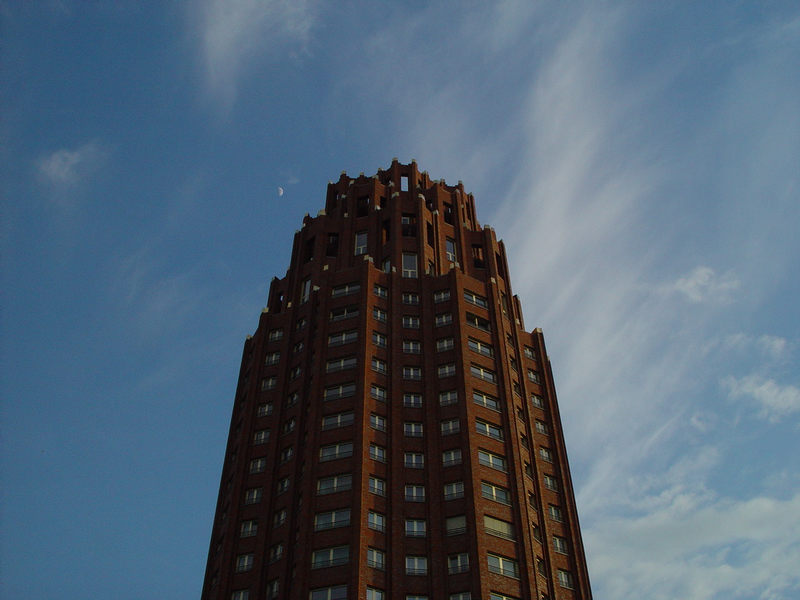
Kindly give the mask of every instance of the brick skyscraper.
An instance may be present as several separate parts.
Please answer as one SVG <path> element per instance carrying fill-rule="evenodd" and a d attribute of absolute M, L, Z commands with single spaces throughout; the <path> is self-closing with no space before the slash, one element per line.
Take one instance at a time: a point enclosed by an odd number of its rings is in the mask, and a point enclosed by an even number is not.
<path fill-rule="evenodd" d="M 388 600 L 590 600 L 591 594 L 553 380 L 541 331 L 525 332 L 519 301 L 512 293 L 504 247 L 490 227 L 479 227 L 472 196 L 455 187 L 397 161 L 374 176 L 342 177 L 328 186 L 325 208 L 316 218 L 306 216 L 295 237 L 290 267 L 283 279 L 274 279 L 256 333 L 245 341 L 202 594 L 203 600 Z"/>

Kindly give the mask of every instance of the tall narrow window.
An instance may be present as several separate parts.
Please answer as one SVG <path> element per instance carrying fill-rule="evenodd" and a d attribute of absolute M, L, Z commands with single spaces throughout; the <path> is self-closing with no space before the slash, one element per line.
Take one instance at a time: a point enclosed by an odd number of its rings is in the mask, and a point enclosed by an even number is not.
<path fill-rule="evenodd" d="M 355 235 L 355 244 L 354 253 L 356 256 L 366 254 L 367 252 L 367 232 L 357 232 Z"/>
<path fill-rule="evenodd" d="M 401 218 L 402 232 L 403 237 L 416 237 L 417 233 L 416 219 L 416 215 L 412 214 L 403 214 Z"/>
<path fill-rule="evenodd" d="M 326 246 L 326 256 L 333 257 L 338 256 L 339 238 L 339 233 L 329 233 Z"/>
<path fill-rule="evenodd" d="M 457 257 L 455 241 L 450 238 L 446 238 L 445 246 L 446 252 L 447 260 L 451 262 L 457 262 Z"/>
<path fill-rule="evenodd" d="M 406 278 L 417 278 L 418 274 L 417 255 L 413 253 L 402 253 L 402 276 Z"/>

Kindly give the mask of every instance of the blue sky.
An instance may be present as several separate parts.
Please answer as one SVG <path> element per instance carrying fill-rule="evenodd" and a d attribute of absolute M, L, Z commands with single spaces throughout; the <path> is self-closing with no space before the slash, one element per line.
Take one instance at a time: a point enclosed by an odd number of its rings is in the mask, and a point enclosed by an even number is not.
<path fill-rule="evenodd" d="M 479 218 L 505 240 L 528 328 L 543 327 L 553 363 L 595 599 L 788 599 L 800 596 L 800 368 L 800 235 L 800 10 L 795 2 L 288 2 L 213 0 L 177 3 L 47 0 L 0 3 L 2 102 L 2 596 L 37 598 L 199 598 L 242 340 L 255 328 L 271 277 L 285 273 L 294 229 L 323 206 L 326 181 L 414 159 L 435 178 L 463 182 L 476 198 Z"/>

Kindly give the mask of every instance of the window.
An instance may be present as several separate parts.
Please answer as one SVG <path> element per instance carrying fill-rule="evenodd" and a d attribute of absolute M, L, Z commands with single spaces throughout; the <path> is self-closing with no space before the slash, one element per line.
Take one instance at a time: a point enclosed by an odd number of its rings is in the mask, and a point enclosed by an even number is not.
<path fill-rule="evenodd" d="M 473 391 L 473 399 L 476 404 L 480 405 L 495 411 L 500 411 L 500 405 L 498 399 L 479 391 Z"/>
<path fill-rule="evenodd" d="M 559 491 L 559 484 L 557 479 L 553 476 L 545 474 L 544 477 L 544 483 L 545 487 L 553 491 Z"/>
<path fill-rule="evenodd" d="M 480 420 L 476 420 L 476 429 L 477 433 L 491 437 L 498 440 L 503 440 L 504 438 L 503 430 L 498 426 L 491 423 Z"/>
<path fill-rule="evenodd" d="M 503 594 L 495 592 L 491 592 L 489 598 L 489 600 L 518 600 L 517 598 Z M 544 596 L 543 599 L 544 600 Z"/>
<path fill-rule="evenodd" d="M 515 533 L 513 524 L 502 520 L 497 519 L 488 515 L 484 515 L 484 526 L 486 533 L 511 540 L 515 540 Z"/>
<path fill-rule="evenodd" d="M 354 413 L 351 411 L 325 416 L 322 419 L 322 430 L 326 430 L 339 428 L 351 425 L 354 421 Z"/>
<path fill-rule="evenodd" d="M 523 351 L 525 357 L 532 360 L 536 360 L 536 354 L 534 349 L 528 346 L 524 346 Z"/>
<path fill-rule="evenodd" d="M 566 554 L 568 553 L 568 549 L 567 542 L 566 538 L 560 536 L 554 535 L 553 538 L 553 546 L 555 551 L 559 553 Z"/>
<path fill-rule="evenodd" d="M 419 354 L 421 351 L 421 342 L 414 340 L 403 340 L 402 348 L 404 353 L 415 354 Z"/>
<path fill-rule="evenodd" d="M 282 449 L 280 455 L 279 464 L 283 464 L 289 461 L 293 456 L 294 451 L 292 447 L 287 447 Z"/>
<path fill-rule="evenodd" d="M 448 261 L 453 262 L 457 262 L 458 259 L 456 249 L 455 240 L 450 238 L 446 238 L 445 244 L 446 256 Z"/>
<path fill-rule="evenodd" d="M 281 430 L 284 435 L 292 432 L 295 428 L 296 421 L 294 417 L 290 417 L 282 426 Z"/>
<path fill-rule="evenodd" d="M 373 289 L 374 293 L 374 294 L 380 298 L 388 298 L 388 290 L 386 287 L 376 284 L 375 284 Z"/>
<path fill-rule="evenodd" d="M 495 383 L 496 381 L 496 374 L 491 370 L 487 368 L 480 365 L 472 364 L 470 368 L 471 373 L 473 376 L 488 382 Z"/>
<path fill-rule="evenodd" d="M 331 373 L 349 369 L 355 368 L 357 360 L 355 356 L 351 356 L 347 357 L 344 357 L 328 360 L 326 364 L 326 372 Z"/>
<path fill-rule="evenodd" d="M 488 320 L 484 318 L 469 312 L 466 312 L 466 320 L 468 324 L 485 331 L 490 331 L 490 324 Z"/>
<path fill-rule="evenodd" d="M 315 514 L 314 527 L 315 531 L 318 531 L 347 526 L 350 526 L 350 518 L 351 512 L 350 507 L 336 510 L 319 513 Z"/>
<path fill-rule="evenodd" d="M 281 542 L 270 547 L 268 555 L 268 562 L 271 563 L 275 562 L 281 559 L 283 555 L 284 551 L 284 546 Z"/>
<path fill-rule="evenodd" d="M 434 293 L 434 303 L 438 303 L 450 300 L 450 290 L 440 290 L 435 292 Z"/>
<path fill-rule="evenodd" d="M 246 554 L 238 555 L 236 559 L 235 568 L 236 572 L 245 572 L 251 570 L 253 566 L 254 562 L 254 554 L 252 553 Z"/>
<path fill-rule="evenodd" d="M 355 305 L 348 306 L 335 308 L 330 311 L 330 321 L 335 322 L 351 318 L 357 317 L 359 314 L 359 308 Z"/>
<path fill-rule="evenodd" d="M 370 426 L 375 429 L 381 431 L 386 431 L 387 423 L 386 417 L 374 413 L 370 413 Z"/>
<path fill-rule="evenodd" d="M 352 489 L 352 475 L 348 473 L 320 478 L 317 482 L 317 495 L 324 495 Z"/>
<path fill-rule="evenodd" d="M 241 523 L 240 530 L 240 537 L 254 537 L 257 533 L 258 525 L 256 520 L 246 520 Z"/>
<path fill-rule="evenodd" d="M 402 315 L 402 325 L 404 328 L 419 329 L 420 325 L 420 319 L 418 316 L 408 315 Z"/>
<path fill-rule="evenodd" d="M 528 369 L 527 372 L 528 379 L 532 382 L 537 384 L 541 384 L 541 380 L 539 374 L 532 370 L 533 369 Z"/>
<path fill-rule="evenodd" d="M 371 366 L 374 371 L 384 374 L 388 373 L 388 365 L 386 361 L 373 357 L 371 362 Z"/>
<path fill-rule="evenodd" d="M 238 590 L 233 592 L 232 591 L 231 600 L 249 600 L 249 590 Z"/>
<path fill-rule="evenodd" d="M 270 429 L 265 429 L 254 432 L 253 439 L 253 445 L 261 445 L 267 443 L 269 439 L 270 433 Z"/>
<path fill-rule="evenodd" d="M 273 376 L 262 379 L 261 384 L 261 390 L 266 391 L 274 389 L 277 385 L 277 377 Z"/>
<path fill-rule="evenodd" d="M 437 377 L 441 378 L 454 376 L 456 372 L 456 368 L 454 363 L 448 363 L 450 364 L 440 365 L 437 368 Z"/>
<path fill-rule="evenodd" d="M 301 317 L 296 321 L 295 326 L 295 330 L 297 331 L 301 331 L 307 324 L 307 319 L 303 317 Z"/>
<path fill-rule="evenodd" d="M 548 507 L 548 513 L 551 519 L 558 522 L 563 522 L 563 514 L 561 510 L 558 506 L 550 504 Z"/>
<path fill-rule="evenodd" d="M 375 444 L 370 444 L 369 451 L 369 457 L 374 460 L 381 462 L 386 462 L 387 456 L 386 448 Z"/>
<path fill-rule="evenodd" d="M 338 233 L 329 233 L 327 238 L 326 251 L 326 256 L 333 257 L 337 256 L 338 254 L 339 238 Z"/>
<path fill-rule="evenodd" d="M 448 574 L 456 574 L 465 572 L 469 570 L 469 555 L 466 553 L 459 553 L 459 554 L 448 555 Z"/>
<path fill-rule="evenodd" d="M 296 379 L 300 376 L 302 372 L 302 368 L 299 366 L 294 366 L 290 371 L 289 376 L 289 380 L 291 381 Z"/>
<path fill-rule="evenodd" d="M 435 326 L 438 327 L 446 325 L 451 324 L 453 319 L 451 313 L 440 313 L 435 316 Z"/>
<path fill-rule="evenodd" d="M 519 578 L 519 573 L 517 561 L 501 556 L 493 554 L 488 554 L 488 568 L 490 572 L 496 573 L 515 578 Z"/>
<path fill-rule="evenodd" d="M 296 392 L 292 392 L 287 398 L 285 404 L 286 407 L 289 408 L 295 405 L 296 405 L 299 400 L 299 394 Z"/>
<path fill-rule="evenodd" d="M 272 342 L 280 340 L 283 338 L 283 329 L 271 329 L 268 334 L 268 342 Z"/>
<path fill-rule="evenodd" d="M 366 600 L 386 600 L 384 591 L 376 588 L 367 587 L 367 591 Z"/>
<path fill-rule="evenodd" d="M 473 351 L 482 355 L 490 357 L 494 357 L 494 352 L 492 346 L 486 343 L 469 337 L 468 342 L 468 347 Z"/>
<path fill-rule="evenodd" d="M 357 232 L 355 235 L 354 252 L 355 256 L 362 255 L 367 253 L 367 232 Z"/>
<path fill-rule="evenodd" d="M 417 278 L 418 276 L 417 255 L 413 253 L 402 253 L 402 277 L 407 278 Z"/>
<path fill-rule="evenodd" d="M 401 297 L 402 299 L 402 303 L 408 305 L 419 305 L 419 295 L 415 293 L 409 292 L 404 292 Z"/>
<path fill-rule="evenodd" d="M 542 459 L 548 462 L 553 462 L 553 456 L 552 452 L 549 448 L 541 447 L 539 449 L 539 453 Z"/>
<path fill-rule="evenodd" d="M 403 379 L 412 380 L 420 380 L 422 377 L 422 372 L 421 367 L 404 366 L 402 371 Z"/>
<path fill-rule="evenodd" d="M 249 473 L 252 474 L 264 472 L 266 465 L 266 458 L 258 458 L 250 461 L 249 468 Z"/>
<path fill-rule="evenodd" d="M 272 366 L 278 364 L 280 360 L 280 352 L 271 352 L 266 355 L 265 360 L 265 366 Z"/>
<path fill-rule="evenodd" d="M 278 495 L 288 491 L 290 484 L 290 480 L 287 476 L 277 482 L 276 489 L 276 494 Z"/>
<path fill-rule="evenodd" d="M 401 184 L 400 182 L 401 191 L 405 191 L 403 192 L 409 191 L 409 177 L 406 175 L 402 175 L 401 178 Z"/>
<path fill-rule="evenodd" d="M 455 448 L 457 449 L 452 449 L 443 451 L 442 456 L 443 467 L 453 466 L 462 463 L 462 452 L 460 448 Z"/>
<path fill-rule="evenodd" d="M 405 519 L 405 535 L 409 537 L 426 537 L 426 521 L 421 519 Z"/>
<path fill-rule="evenodd" d="M 466 515 L 460 515 L 458 516 L 448 517 L 445 521 L 445 530 L 447 535 L 458 535 L 464 533 L 466 530 Z"/>
<path fill-rule="evenodd" d="M 377 531 L 384 532 L 386 527 L 386 519 L 385 515 L 372 511 L 368 511 L 368 517 L 367 522 L 369 528 Z"/>
<path fill-rule="evenodd" d="M 479 268 L 485 268 L 486 264 L 483 245 L 472 245 L 472 253 L 473 263 L 474 267 Z"/>
<path fill-rule="evenodd" d="M 424 454 L 416 452 L 404 452 L 404 466 L 408 468 L 419 469 L 424 469 Z"/>
<path fill-rule="evenodd" d="M 436 344 L 436 348 L 437 352 L 441 352 L 451 350 L 454 348 L 454 340 L 451 336 L 447 338 L 441 338 L 437 340 Z"/>
<path fill-rule="evenodd" d="M 485 498 L 502 504 L 511 505 L 511 499 L 510 490 L 490 482 L 482 481 L 481 484 L 481 488 L 482 496 Z"/>
<path fill-rule="evenodd" d="M 545 408 L 544 403 L 544 401 L 542 397 L 536 394 L 531 394 L 531 401 L 533 405 L 534 406 L 538 408 L 543 409 Z"/>
<path fill-rule="evenodd" d="M 381 550 L 372 547 L 368 547 L 367 552 L 367 566 L 381 570 L 385 570 L 385 552 Z"/>
<path fill-rule="evenodd" d="M 450 594 L 449 599 L 450 600 L 471 600 L 471 592 L 466 591 L 468 592 L 461 592 Z"/>
<path fill-rule="evenodd" d="M 263 495 L 263 488 L 251 488 L 246 490 L 245 494 L 244 503 L 247 504 L 252 504 L 259 503 Z"/>
<path fill-rule="evenodd" d="M 488 308 L 488 302 L 486 298 L 467 290 L 464 290 L 464 299 L 468 302 L 477 306 L 484 308 Z"/>
<path fill-rule="evenodd" d="M 324 401 L 328 401 L 340 399 L 353 396 L 356 388 L 355 383 L 352 382 L 326 388 L 323 397 Z"/>
<path fill-rule="evenodd" d="M 312 569 L 330 567 L 345 564 L 349 561 L 349 545 L 339 546 L 317 550 L 312 553 Z"/>
<path fill-rule="evenodd" d="M 404 422 L 404 435 L 407 437 L 423 437 L 423 424 L 419 422 Z"/>
<path fill-rule="evenodd" d="M 457 481 L 444 484 L 443 494 L 445 500 L 451 500 L 461 498 L 464 496 L 464 486 L 463 481 Z"/>
<path fill-rule="evenodd" d="M 458 396 L 456 390 L 447 390 L 449 391 L 439 392 L 439 402 L 442 407 L 455 404 L 458 402 Z"/>
<path fill-rule="evenodd" d="M 268 416 L 272 414 L 273 407 L 272 403 L 265 403 L 259 405 L 257 409 L 257 417 L 261 417 Z"/>
<path fill-rule="evenodd" d="M 388 398 L 388 394 L 387 389 L 372 383 L 370 390 L 371 397 L 379 401 L 386 402 Z"/>
<path fill-rule="evenodd" d="M 374 319 L 380 322 L 386 322 L 388 319 L 388 314 L 385 310 L 375 307 L 373 310 L 373 315 Z"/>
<path fill-rule="evenodd" d="M 484 450 L 478 450 L 479 463 L 485 466 L 504 472 L 507 470 L 506 461 L 504 457 L 492 453 Z"/>
<path fill-rule="evenodd" d="M 428 564 L 427 557 L 423 556 L 415 556 L 407 555 L 405 560 L 406 566 L 406 575 L 426 575 L 428 571 Z"/>
<path fill-rule="evenodd" d="M 310 591 L 309 600 L 347 600 L 347 585 L 338 585 L 332 587 L 320 588 Z"/>
<path fill-rule="evenodd" d="M 306 279 L 302 281 L 299 301 L 301 304 L 306 302 L 310 299 L 311 285 L 311 279 Z"/>
<path fill-rule="evenodd" d="M 559 584 L 563 587 L 570 589 L 574 588 L 574 584 L 572 575 L 569 571 L 558 569 L 557 576 Z"/>
<path fill-rule="evenodd" d="M 537 433 L 544 434 L 546 435 L 549 434 L 549 430 L 547 424 L 544 422 L 536 419 L 535 424 L 535 429 Z"/>
<path fill-rule="evenodd" d="M 409 408 L 422 408 L 422 395 L 418 393 L 404 393 L 403 402 L 404 407 Z"/>
<path fill-rule="evenodd" d="M 460 430 L 460 423 L 459 419 L 455 418 L 441 421 L 441 435 L 450 435 L 458 433 Z"/>
<path fill-rule="evenodd" d="M 328 338 L 328 346 L 333 347 L 351 343 L 357 341 L 358 335 L 357 329 L 330 334 Z"/>
<path fill-rule="evenodd" d="M 416 215 L 412 214 L 406 214 L 404 213 L 401 217 L 402 236 L 407 237 L 416 237 L 417 233 L 416 219 Z"/>
<path fill-rule="evenodd" d="M 287 518 L 287 511 L 285 508 L 277 511 L 273 514 L 273 528 L 281 527 L 285 522 Z"/>
<path fill-rule="evenodd" d="M 359 217 L 367 216 L 369 208 L 369 196 L 362 196 L 357 198 L 356 203 L 356 216 Z"/>
<path fill-rule="evenodd" d="M 381 496 L 386 496 L 386 481 L 380 478 L 374 476 L 370 476 L 368 482 L 368 490 L 372 493 Z"/>
<path fill-rule="evenodd" d="M 405 485 L 405 500 L 411 502 L 425 502 L 425 490 L 424 486 L 420 485 Z"/>
<path fill-rule="evenodd" d="M 353 446 L 352 442 L 338 442 L 338 443 L 322 446 L 319 452 L 319 461 L 324 462 L 349 457 L 353 455 Z"/>
<path fill-rule="evenodd" d="M 392 270 L 391 264 L 391 260 L 389 258 L 385 258 L 382 262 L 381 264 L 381 268 L 382 272 L 386 273 L 390 273 Z"/>
<path fill-rule="evenodd" d="M 443 220 L 450 225 L 454 225 L 454 213 L 452 204 L 444 202 L 446 203 L 443 203 L 444 207 L 444 211 Z"/>
<path fill-rule="evenodd" d="M 387 336 L 377 331 L 373 331 L 372 335 L 372 339 L 373 343 L 378 347 L 385 348 L 387 345 Z"/>

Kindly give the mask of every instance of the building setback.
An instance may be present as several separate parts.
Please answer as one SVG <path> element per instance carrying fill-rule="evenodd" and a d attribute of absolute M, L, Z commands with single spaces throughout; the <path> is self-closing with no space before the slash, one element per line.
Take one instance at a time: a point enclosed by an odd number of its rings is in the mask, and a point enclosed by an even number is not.
<path fill-rule="evenodd" d="M 473 198 L 461 185 L 451 186 L 397 160 L 374 176 L 342 177 L 328 185 L 325 207 L 314 219 L 307 214 L 294 238 L 291 264 L 284 278 L 271 281 L 268 302 L 255 333 L 245 341 L 202 593 L 203 600 L 295 599 L 300 600 L 556 600 L 589 600 L 591 593 L 553 380 L 541 330 L 525 331 L 519 300 L 512 293 L 505 250 L 492 229 L 478 225 Z"/>

